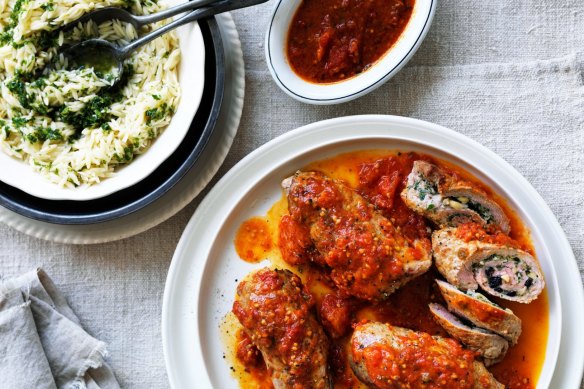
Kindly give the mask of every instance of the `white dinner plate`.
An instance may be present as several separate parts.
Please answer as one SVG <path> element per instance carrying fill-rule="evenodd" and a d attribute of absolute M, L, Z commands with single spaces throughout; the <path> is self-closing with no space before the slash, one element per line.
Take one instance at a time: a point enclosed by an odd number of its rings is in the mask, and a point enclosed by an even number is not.
<path fill-rule="evenodd" d="M 0 151 L 0 181 L 17 188 L 35 197 L 51 200 L 67 200 L 84 201 L 104 197 L 138 183 L 159 167 L 179 146 L 187 133 L 199 106 L 204 89 L 205 55 L 204 40 L 199 26 L 196 22 L 181 27 L 176 30 L 181 51 L 181 60 L 178 73 L 181 90 L 181 96 L 180 101 L 168 127 L 159 136 L 145 153 L 138 156 L 129 164 L 116 168 L 114 176 L 104 180 L 98 184 L 89 186 L 85 185 L 75 188 L 63 188 L 45 179 L 41 174 L 36 172 L 27 164 Z M 166 2 L 171 6 L 181 4 L 185 0 L 174 0 Z"/>
<path fill-rule="evenodd" d="M 224 346 L 220 339 L 219 326 L 223 317 L 231 309 L 238 280 L 263 264 L 249 264 L 238 258 L 233 243 L 236 231 L 243 221 L 254 215 L 264 215 L 281 196 L 280 182 L 285 177 L 311 162 L 349 151 L 371 149 L 411 150 L 429 154 L 454 163 L 471 172 L 503 197 L 531 231 L 536 253 L 546 278 L 550 317 L 546 356 L 537 388 L 576 388 L 580 383 L 584 366 L 584 334 L 581 328 L 584 321 L 584 292 L 571 248 L 559 224 L 549 208 L 531 185 L 512 167 L 494 153 L 463 135 L 434 124 L 413 119 L 391 116 L 356 116 L 323 121 L 292 131 L 264 145 L 246 157 L 225 175 L 202 202 L 186 228 L 174 254 L 166 282 L 162 314 L 162 334 L 166 365 L 172 388 L 236 388 L 237 384 L 223 356 Z"/>

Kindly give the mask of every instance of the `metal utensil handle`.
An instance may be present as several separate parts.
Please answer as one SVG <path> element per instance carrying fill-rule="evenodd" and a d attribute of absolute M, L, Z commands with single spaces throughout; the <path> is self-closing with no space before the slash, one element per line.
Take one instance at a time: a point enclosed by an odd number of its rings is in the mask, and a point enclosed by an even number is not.
<path fill-rule="evenodd" d="M 183 25 L 193 21 L 229 11 L 247 7 L 263 3 L 269 0 L 223 0 L 208 7 L 195 10 L 179 19 L 172 22 L 136 40 L 121 48 L 120 49 L 120 54 L 122 58 L 127 58 L 134 50 L 166 33 Z"/>
<path fill-rule="evenodd" d="M 209 5 L 217 2 L 221 0 L 192 0 L 170 8 L 160 12 L 155 13 L 150 15 L 146 15 L 136 16 L 135 19 L 138 22 L 139 26 L 142 26 L 158 22 L 182 13 Z"/>

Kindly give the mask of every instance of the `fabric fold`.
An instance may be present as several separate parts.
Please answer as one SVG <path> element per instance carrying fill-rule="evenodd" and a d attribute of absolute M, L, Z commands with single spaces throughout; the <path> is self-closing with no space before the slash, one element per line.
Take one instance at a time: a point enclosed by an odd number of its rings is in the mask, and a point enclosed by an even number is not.
<path fill-rule="evenodd" d="M 11 388 L 85 388 L 118 389 L 119 385 L 111 370 L 104 360 L 107 355 L 106 345 L 88 334 L 81 326 L 78 318 L 50 278 L 41 268 L 16 278 L 3 281 L 0 287 L 0 362 L 0 375 L 4 384 Z"/>

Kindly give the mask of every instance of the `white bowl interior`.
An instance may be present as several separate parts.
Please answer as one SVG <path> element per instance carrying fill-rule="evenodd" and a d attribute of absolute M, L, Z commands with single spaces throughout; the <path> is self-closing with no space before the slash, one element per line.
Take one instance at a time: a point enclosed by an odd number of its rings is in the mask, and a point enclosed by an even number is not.
<path fill-rule="evenodd" d="M 296 99 L 315 104 L 321 104 L 346 101 L 360 96 L 373 90 L 381 85 L 401 69 L 413 54 L 423 39 L 430 25 L 436 5 L 436 0 L 416 0 L 411 18 L 403 33 L 393 47 L 368 70 L 356 76 L 341 82 L 325 84 L 317 84 L 306 81 L 297 75 L 291 68 L 287 58 L 287 37 L 290 24 L 302 0 L 282 0 L 276 5 L 266 38 L 266 53 L 268 66 L 276 83 L 287 93 Z"/>
<path fill-rule="evenodd" d="M 470 171 L 504 197 L 531 231 L 538 259 L 546 278 L 550 312 L 549 335 L 547 340 L 546 357 L 537 388 L 545 388 L 551 382 L 559 351 L 562 331 L 562 313 L 558 280 L 558 261 L 569 257 L 558 257 L 560 252 L 570 252 L 569 246 L 562 245 L 553 229 L 548 216 L 537 202 L 542 200 L 523 178 L 501 159 L 483 147 L 456 133 L 428 123 L 400 118 L 367 121 L 368 116 L 328 121 L 309 126 L 276 139 L 253 153 L 241 162 L 220 181 L 200 206 L 186 230 L 175 254 L 167 282 L 163 312 L 163 339 L 171 381 L 175 387 L 185 387 L 197 383 L 212 387 L 237 387 L 223 358 L 224 346 L 220 339 L 219 326 L 223 317 L 231 308 L 237 284 L 250 270 L 263 266 L 248 264 L 240 259 L 234 249 L 233 240 L 239 225 L 250 216 L 264 214 L 281 195 L 279 186 L 281 179 L 310 162 L 352 150 L 384 148 L 419 151 L 453 162 Z M 185 366 L 198 366 L 189 371 Z"/>
<path fill-rule="evenodd" d="M 196 22 L 177 29 L 181 51 L 181 60 L 179 70 L 179 80 L 181 87 L 181 99 L 174 115 L 169 125 L 153 144 L 147 152 L 138 156 L 129 164 L 117 169 L 114 176 L 92 186 L 82 186 L 74 189 L 61 187 L 48 181 L 38 173 L 34 172 L 31 167 L 21 161 L 0 152 L 0 165 L 4 167 L 0 171 L 0 180 L 29 194 L 40 198 L 52 200 L 89 200 L 104 197 L 135 184 L 148 176 L 176 150 L 184 138 L 199 106 L 203 92 L 204 84 L 205 51 L 203 38 L 200 28 Z M 177 4 L 182 1 L 176 1 L 172 4 Z"/>

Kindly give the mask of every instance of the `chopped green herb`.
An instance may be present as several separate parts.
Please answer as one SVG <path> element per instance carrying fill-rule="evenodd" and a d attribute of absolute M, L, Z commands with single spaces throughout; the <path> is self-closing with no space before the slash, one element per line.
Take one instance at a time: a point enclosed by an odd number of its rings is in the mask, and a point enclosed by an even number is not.
<path fill-rule="evenodd" d="M 44 11 L 53 11 L 54 9 L 54 3 L 52 2 L 49 2 L 42 4 L 41 7 Z"/>
<path fill-rule="evenodd" d="M 71 112 L 68 107 L 62 106 L 58 111 L 57 116 L 59 120 L 71 125 L 78 130 L 82 130 L 86 128 L 100 127 L 111 119 L 111 115 L 108 108 L 113 102 L 112 97 L 104 94 L 104 96 L 97 96 L 85 104 L 85 105 L 79 112 Z"/>
<path fill-rule="evenodd" d="M 0 35 L 0 45 L 4 46 L 11 42 L 13 37 L 13 34 L 12 30 L 6 30 L 8 31 L 3 31 Z"/>
<path fill-rule="evenodd" d="M 168 115 L 168 114 L 173 112 L 173 108 L 168 106 L 165 102 L 157 108 L 150 109 L 145 112 L 146 120 L 146 124 L 150 124 L 154 121 L 158 121 L 162 119 Z"/>
<path fill-rule="evenodd" d="M 34 133 L 30 133 L 25 136 L 25 137 L 30 143 L 34 143 L 38 142 L 39 139 L 36 137 Z"/>
<path fill-rule="evenodd" d="M 16 95 L 19 102 L 23 108 L 30 108 L 30 97 L 26 90 L 25 83 L 18 77 L 16 77 L 11 80 L 6 85 L 10 92 Z"/>
<path fill-rule="evenodd" d="M 421 200 L 425 199 L 427 195 L 432 195 L 437 194 L 437 189 L 429 182 L 422 179 L 419 179 L 421 180 L 415 182 L 413 189 L 418 192 L 418 196 Z"/>
<path fill-rule="evenodd" d="M 476 212 L 488 223 L 494 222 L 494 218 L 490 209 L 479 203 L 471 201 L 470 202 L 469 200 L 468 207 Z"/>
<path fill-rule="evenodd" d="M 131 161 L 133 158 L 133 153 L 134 149 L 133 145 L 130 144 L 129 146 L 124 148 L 124 155 L 123 160 L 127 162 Z"/>
<path fill-rule="evenodd" d="M 22 6 L 30 0 L 17 0 L 14 5 L 9 17 L 10 21 L 5 27 L 0 37 L 0 45 L 6 45 L 12 43 L 14 46 L 13 37 L 13 29 L 17 26 L 20 15 L 24 10 Z"/>
<path fill-rule="evenodd" d="M 43 142 L 47 140 L 63 140 L 63 136 L 59 130 L 50 128 L 48 127 L 37 127 L 35 130 L 34 135 L 38 140 L 39 141 Z"/>
<path fill-rule="evenodd" d="M 28 123 L 32 121 L 32 119 L 28 119 L 21 117 L 17 117 L 12 119 L 12 123 L 14 127 L 18 129 L 22 127 Z"/>
<path fill-rule="evenodd" d="M 57 41 L 58 35 L 52 32 L 44 31 L 42 31 L 38 37 L 36 39 L 36 45 L 43 49 L 51 47 L 57 46 Z"/>

